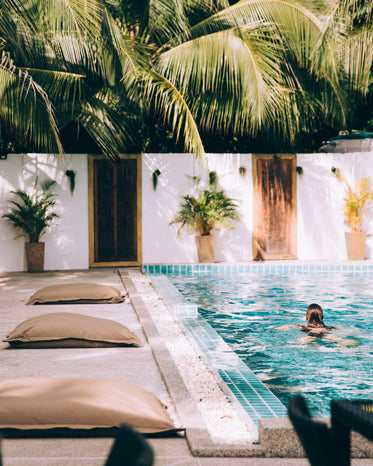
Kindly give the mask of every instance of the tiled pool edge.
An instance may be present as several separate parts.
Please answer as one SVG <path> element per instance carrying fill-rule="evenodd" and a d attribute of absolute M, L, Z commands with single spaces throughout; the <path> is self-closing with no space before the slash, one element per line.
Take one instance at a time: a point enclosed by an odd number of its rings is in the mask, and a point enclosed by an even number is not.
<path fill-rule="evenodd" d="M 315 273 L 340 272 L 373 273 L 373 260 L 366 260 L 362 261 L 350 261 L 334 263 L 326 262 L 315 262 L 287 261 L 253 262 L 245 263 L 220 263 L 198 264 L 142 264 L 142 271 L 150 275 L 157 274 L 173 274 L 182 276 L 185 275 L 203 273 L 220 273 L 224 274 L 247 273 L 270 274 L 279 273 L 306 273 L 310 272 Z"/>
<path fill-rule="evenodd" d="M 211 326 L 202 318 L 198 315 L 196 306 L 187 302 L 165 275 L 148 274 L 158 293 L 163 297 L 165 303 L 169 308 L 180 320 L 189 333 L 195 340 L 198 346 L 221 380 L 220 385 L 230 401 L 244 410 L 250 420 L 245 422 L 252 431 L 252 422 L 259 428 L 259 420 L 267 418 L 287 417 L 287 412 L 285 407 L 271 391 L 264 385 L 244 363 L 230 348 Z"/>
<path fill-rule="evenodd" d="M 175 404 L 177 413 L 181 422 L 186 428 L 185 436 L 193 456 L 208 457 L 264 457 L 265 453 L 261 445 L 249 444 L 236 444 L 224 443 L 216 444 L 212 439 L 202 419 L 199 414 L 195 404 L 179 373 L 175 364 L 167 348 L 159 334 L 147 307 L 133 282 L 127 272 L 120 270 L 120 275 L 123 283 L 130 296 L 131 302 L 138 317 L 145 335 L 152 349 L 154 357 L 161 373 L 164 381 L 172 399 Z"/>

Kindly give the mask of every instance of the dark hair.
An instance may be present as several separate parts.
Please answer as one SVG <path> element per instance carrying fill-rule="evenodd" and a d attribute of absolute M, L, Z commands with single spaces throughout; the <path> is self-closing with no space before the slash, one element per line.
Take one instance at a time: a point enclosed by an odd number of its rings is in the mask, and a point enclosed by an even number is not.
<path fill-rule="evenodd" d="M 325 325 L 323 321 L 323 312 L 322 307 L 315 303 L 312 303 L 312 304 L 308 306 L 306 314 L 307 326 L 310 327 L 325 327 Z"/>

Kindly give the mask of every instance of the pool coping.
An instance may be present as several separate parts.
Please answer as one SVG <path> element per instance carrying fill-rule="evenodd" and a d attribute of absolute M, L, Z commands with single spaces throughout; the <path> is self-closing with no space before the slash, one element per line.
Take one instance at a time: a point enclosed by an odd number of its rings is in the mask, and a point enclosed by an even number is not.
<path fill-rule="evenodd" d="M 164 340 L 159 333 L 148 309 L 145 303 L 135 285 L 126 271 L 120 271 L 121 278 L 125 287 L 129 293 L 130 299 L 150 346 L 164 382 L 174 404 L 177 414 L 182 425 L 186 427 L 185 436 L 189 447 L 193 456 L 214 457 L 264 457 L 264 449 L 259 445 L 253 444 L 249 446 L 234 444 L 217 444 L 213 441 L 207 428 L 201 416 L 198 411 L 197 407 L 188 390 L 170 353 L 165 344 Z"/>
<path fill-rule="evenodd" d="M 163 339 L 156 328 L 150 313 L 140 293 L 126 271 L 121 270 L 120 275 L 123 283 L 129 294 L 134 309 L 142 326 L 145 335 L 152 349 L 153 354 L 165 384 L 170 395 L 181 423 L 186 428 L 185 437 L 191 452 L 193 456 L 208 457 L 248 457 L 287 458 L 303 458 L 305 455 L 302 447 L 289 419 L 281 418 L 263 419 L 259 421 L 259 443 L 250 445 L 224 444 L 217 444 L 213 441 L 207 428 L 189 392 Z M 352 436 L 352 457 L 357 458 L 373 458 L 373 444 L 353 431 Z M 329 419 L 322 419 L 321 422 L 329 422 Z"/>
<path fill-rule="evenodd" d="M 197 352 L 213 370 L 218 378 L 218 383 L 225 393 L 229 400 L 244 411 L 245 415 L 241 413 L 240 417 L 254 435 L 258 436 L 258 425 L 259 419 L 283 417 L 287 417 L 287 409 L 276 396 L 271 392 L 233 351 L 207 321 L 200 316 L 198 305 L 188 302 L 173 284 L 166 275 L 160 275 L 148 274 L 153 285 L 168 307 L 170 311 L 179 321 L 179 325 L 183 326 L 192 338 Z"/>

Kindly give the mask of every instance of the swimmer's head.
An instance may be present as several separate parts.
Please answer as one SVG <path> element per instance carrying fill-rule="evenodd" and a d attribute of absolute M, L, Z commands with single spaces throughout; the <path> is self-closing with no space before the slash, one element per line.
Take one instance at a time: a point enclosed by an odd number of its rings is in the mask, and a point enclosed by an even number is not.
<path fill-rule="evenodd" d="M 323 322 L 323 312 L 322 307 L 315 303 L 312 303 L 312 304 L 308 306 L 306 314 L 307 325 L 311 327 L 324 327 L 325 325 Z"/>

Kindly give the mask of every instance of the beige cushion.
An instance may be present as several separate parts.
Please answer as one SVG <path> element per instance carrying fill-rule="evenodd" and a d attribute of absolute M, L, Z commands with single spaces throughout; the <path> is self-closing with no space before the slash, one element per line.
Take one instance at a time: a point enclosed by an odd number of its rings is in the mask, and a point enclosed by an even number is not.
<path fill-rule="evenodd" d="M 155 395 L 141 387 L 114 381 L 96 379 L 74 378 L 31 377 L 5 380 L 0 382 L 0 428 L 31 429 L 46 429 L 59 428 L 82 429 L 105 428 L 119 427 L 125 423 L 142 433 L 154 433 L 177 430 L 173 424 L 165 407 Z"/>
<path fill-rule="evenodd" d="M 88 347 L 141 345 L 141 341 L 135 334 L 122 324 L 112 320 L 72 313 L 63 312 L 45 314 L 28 319 L 17 326 L 7 337 L 4 341 L 13 346 L 20 347 L 36 348 L 49 347 Z"/>
<path fill-rule="evenodd" d="M 72 283 L 68 284 L 65 284 L 49 286 L 36 291 L 30 298 L 26 305 L 41 304 L 46 304 L 50 303 L 61 304 L 69 303 L 71 304 L 120 303 L 124 301 L 124 298 L 120 292 L 120 291 L 113 287 L 94 283 Z"/>

